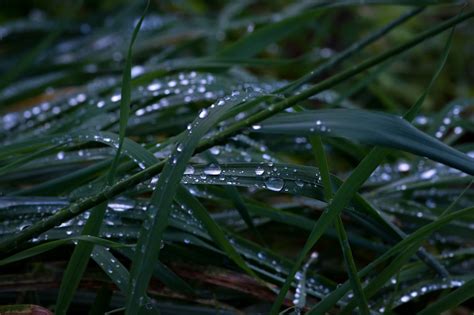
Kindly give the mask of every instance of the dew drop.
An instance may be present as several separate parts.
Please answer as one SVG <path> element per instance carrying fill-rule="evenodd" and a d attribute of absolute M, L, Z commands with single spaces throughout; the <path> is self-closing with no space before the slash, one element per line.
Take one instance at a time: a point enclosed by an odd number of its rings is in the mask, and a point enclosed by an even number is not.
<path fill-rule="evenodd" d="M 193 166 L 189 165 L 187 166 L 186 167 L 186 168 L 184 172 L 184 175 L 190 175 L 194 174 L 194 170 L 195 171 Z"/>
<path fill-rule="evenodd" d="M 206 109 L 202 109 L 200 113 L 199 114 L 199 118 L 204 119 L 206 116 L 207 118 L 208 112 Z"/>
<path fill-rule="evenodd" d="M 274 191 L 281 191 L 284 185 L 284 183 L 283 179 L 279 178 L 272 177 L 265 180 L 265 185 L 267 189 Z"/>
<path fill-rule="evenodd" d="M 117 102 L 121 100 L 121 96 L 120 94 L 116 94 L 112 96 L 111 99 L 112 102 Z"/>
<path fill-rule="evenodd" d="M 221 173 L 221 169 L 219 165 L 213 164 L 209 164 L 204 170 L 204 174 L 211 175 L 220 175 Z"/>
<path fill-rule="evenodd" d="M 214 155 L 219 155 L 220 153 L 220 148 L 218 147 L 213 147 L 210 149 L 210 153 Z"/>
<path fill-rule="evenodd" d="M 265 171 L 263 168 L 259 167 L 258 166 L 255 170 L 255 174 L 259 176 L 263 174 Z"/>

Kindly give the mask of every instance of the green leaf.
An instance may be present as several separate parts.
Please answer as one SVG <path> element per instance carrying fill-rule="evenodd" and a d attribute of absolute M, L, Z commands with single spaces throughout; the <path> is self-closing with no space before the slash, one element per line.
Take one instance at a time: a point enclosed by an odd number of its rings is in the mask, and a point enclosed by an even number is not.
<path fill-rule="evenodd" d="M 297 135 L 310 135 L 315 134 L 336 137 L 342 137 L 368 144 L 398 149 L 429 158 L 458 169 L 474 176 L 474 159 L 413 127 L 410 123 L 397 116 L 389 114 L 362 110 L 340 109 L 332 109 L 330 110 L 318 110 L 293 113 L 280 114 L 265 121 L 257 132 Z"/>
<path fill-rule="evenodd" d="M 135 246 L 131 244 L 127 244 L 119 243 L 115 242 L 92 236 L 83 235 L 81 236 L 71 237 L 64 239 L 52 241 L 47 242 L 30 248 L 10 256 L 4 259 L 0 260 L 0 265 L 4 265 L 23 260 L 27 258 L 35 256 L 46 252 L 54 249 L 60 246 L 72 243 L 76 241 L 82 241 L 91 243 L 102 246 L 114 248 L 117 247 L 128 247 Z"/>
<path fill-rule="evenodd" d="M 150 201 L 150 205 L 147 210 L 148 217 L 146 218 L 141 231 L 137 247 L 136 255 L 133 260 L 130 277 L 131 277 L 127 299 L 126 314 L 136 314 L 142 306 L 140 298 L 145 294 L 148 283 L 151 277 L 153 266 L 159 255 L 162 235 L 167 225 L 172 202 L 177 188 L 187 164 L 200 140 L 214 125 L 218 123 L 221 119 L 231 107 L 242 102 L 252 96 L 252 94 L 242 93 L 238 93 L 237 95 L 220 100 L 207 109 L 203 109 L 196 119 L 190 126 L 188 130 L 176 145 L 174 150 L 164 167 Z"/>
<path fill-rule="evenodd" d="M 93 252 L 94 244 L 79 242 L 74 250 L 64 273 L 59 290 L 56 308 L 56 314 L 66 314 L 84 272 L 85 271 L 90 257 Z M 120 119 L 119 142 L 115 157 L 108 174 L 107 181 L 107 185 L 112 185 L 115 179 L 117 167 L 119 162 L 125 137 L 125 132 L 129 116 L 131 95 L 131 84 L 132 48 L 148 8 L 149 3 L 148 1 L 145 10 L 135 27 L 132 36 L 128 49 L 126 63 L 123 71 L 121 97 L 120 110 Z M 82 231 L 82 235 L 86 235 L 97 236 L 101 228 L 107 207 L 107 202 L 104 202 L 99 205 L 91 209 L 91 213 Z"/>

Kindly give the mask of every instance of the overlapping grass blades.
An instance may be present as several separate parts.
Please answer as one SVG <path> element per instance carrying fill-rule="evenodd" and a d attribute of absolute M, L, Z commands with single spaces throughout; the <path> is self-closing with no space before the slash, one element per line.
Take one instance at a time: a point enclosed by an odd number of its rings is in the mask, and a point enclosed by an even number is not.
<path fill-rule="evenodd" d="M 36 290 L 42 304 L 55 305 L 58 313 L 74 312 L 71 302 L 95 312 L 158 313 L 278 313 L 284 308 L 310 314 L 359 312 L 365 314 L 397 313 L 401 308 L 429 313 L 458 307 L 471 297 L 473 250 L 468 246 L 472 232 L 472 192 L 473 158 L 471 101 L 462 95 L 464 79 L 455 90 L 446 80 L 447 72 L 442 72 L 452 42 L 466 50 L 470 43 L 456 43 L 456 36 L 463 38 L 472 33 L 467 26 L 455 33 L 453 27 L 474 16 L 472 9 L 439 23 L 438 11 L 423 6 L 443 3 L 443 17 L 457 8 L 454 1 L 419 1 L 416 7 L 392 20 L 399 13 L 369 14 L 383 12 L 376 4 L 413 6 L 413 2 L 390 0 L 367 1 L 364 7 L 357 0 L 296 2 L 282 8 L 280 4 L 244 2 L 189 7 L 180 3 L 152 4 L 148 16 L 138 19 L 140 2 L 118 10 L 105 24 L 82 20 L 90 5 L 85 3 L 80 16 L 71 20 L 58 41 L 49 42 L 48 54 L 34 54 L 37 59 L 0 93 L 4 113 L 0 118 L 0 254 L 0 264 L 7 275 L 20 269 L 47 272 L 65 268 L 58 294 L 54 284 L 48 294 Z M 21 29 L 13 23 L 0 27 L 1 60 L 19 60 L 15 55 L 32 34 L 46 36 L 56 27 L 54 21 L 23 19 Z M 436 67 L 431 59 L 443 46 L 443 39 L 436 36 L 453 28 Z M 412 68 L 418 52 L 406 54 L 416 46 L 424 57 L 418 72 Z M 465 62 L 457 48 L 448 62 L 451 80 L 454 59 Z M 353 38 L 366 31 L 365 19 L 379 21 L 360 39 Z M 428 86 L 417 78 L 437 68 Z M 422 94 L 404 117 L 397 116 L 418 94 Z M 461 96 L 438 111 L 455 93 Z M 123 36 L 134 25 L 131 41 Z M 413 29 L 424 31 L 406 40 Z M 195 14 L 204 8 L 209 9 L 210 15 Z M 322 258 L 306 258 L 314 250 Z M 438 89 L 430 89 L 439 75 Z M 358 54 L 365 55 L 365 61 L 357 62 Z M 0 69 L 9 69 L 4 61 L 0 61 Z M 426 111 L 419 110 L 427 97 Z M 112 13 L 96 12 L 102 18 Z M 427 96 L 433 90 L 437 98 Z"/>
<path fill-rule="evenodd" d="M 137 313 L 144 305 L 141 298 L 145 294 L 154 264 L 159 255 L 162 235 L 167 225 L 173 199 L 187 164 L 202 137 L 215 125 L 221 120 L 223 115 L 232 107 L 255 96 L 256 92 L 238 91 L 232 96 L 219 100 L 208 108 L 202 109 L 195 121 L 190 124 L 188 130 L 178 141 L 173 152 L 165 165 L 157 183 L 157 187 L 152 196 L 147 211 L 147 215 L 138 241 L 136 254 L 133 260 L 129 285 L 129 293 L 127 297 L 127 314 Z"/>
<path fill-rule="evenodd" d="M 59 291 L 58 298 L 58 302 L 55 310 L 57 314 L 66 314 L 71 302 L 91 256 L 97 259 L 109 254 L 102 249 L 94 249 L 94 244 L 79 242 L 76 246 L 65 270 Z M 144 12 L 133 31 L 127 54 L 126 63 L 123 71 L 121 92 L 120 107 L 119 137 L 117 150 L 106 180 L 106 185 L 113 185 L 115 180 L 118 165 L 122 152 L 129 115 L 130 110 L 131 92 L 132 48 L 142 24 L 145 14 Z M 98 235 L 104 219 L 107 206 L 106 201 L 91 209 L 91 214 L 82 230 L 82 234 L 94 236 Z M 122 275 L 115 282 L 119 287 L 123 288 L 121 284 L 125 281 L 124 279 L 128 274 L 123 266 L 119 265 L 118 272 L 112 273 Z M 147 2 L 145 13 L 148 8 L 149 2 Z"/>
<path fill-rule="evenodd" d="M 348 205 L 354 195 L 382 161 L 386 154 L 386 150 L 376 147 L 370 151 L 353 171 L 347 179 L 336 192 L 326 211 L 319 219 L 314 226 L 290 274 L 279 294 L 272 308 L 272 312 L 276 313 L 291 283 L 291 278 L 297 271 L 308 252 L 314 246 L 330 223 L 336 219 L 344 207 Z M 451 32 L 444 50 L 443 54 L 431 80 L 422 94 L 404 116 L 410 122 L 420 110 L 422 104 L 445 63 L 450 50 L 453 32 Z M 413 252 L 407 251 L 401 260 L 410 258 L 417 248 L 412 248 Z M 350 278 L 353 285 L 357 286 L 357 276 L 353 275 Z M 318 158 L 324 160 L 322 152 Z M 363 296 L 365 293 L 358 293 Z M 408 122 L 407 126 L 412 126 Z M 329 186 L 325 189 L 329 190 Z M 393 263 L 397 266 L 401 265 Z M 352 304 L 355 304 L 353 299 Z"/>

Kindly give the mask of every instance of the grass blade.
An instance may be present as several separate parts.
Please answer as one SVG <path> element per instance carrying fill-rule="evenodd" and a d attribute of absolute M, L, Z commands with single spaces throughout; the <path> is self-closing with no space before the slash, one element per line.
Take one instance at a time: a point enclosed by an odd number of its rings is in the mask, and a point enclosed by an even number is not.
<path fill-rule="evenodd" d="M 465 301 L 466 301 L 474 296 L 474 278 L 463 285 L 463 286 L 455 290 L 447 295 L 442 297 L 419 313 L 421 315 L 436 314 L 440 314 L 447 310 L 451 310 Z"/>
<path fill-rule="evenodd" d="M 59 291 L 56 308 L 56 314 L 66 314 L 89 260 L 94 248 L 94 244 L 79 242 L 74 250 L 64 273 Z M 120 110 L 120 121 L 119 142 L 115 157 L 108 174 L 107 181 L 107 185 L 112 185 L 116 175 L 116 171 L 120 158 L 125 137 L 125 132 L 129 116 L 131 96 L 131 83 L 132 51 L 133 46 L 148 8 L 149 1 L 144 12 L 134 29 L 128 49 L 126 63 L 123 71 L 121 97 Z M 84 227 L 81 235 L 87 235 L 96 236 L 100 231 L 107 207 L 107 202 L 104 202 L 99 205 L 91 209 L 91 214 Z"/>

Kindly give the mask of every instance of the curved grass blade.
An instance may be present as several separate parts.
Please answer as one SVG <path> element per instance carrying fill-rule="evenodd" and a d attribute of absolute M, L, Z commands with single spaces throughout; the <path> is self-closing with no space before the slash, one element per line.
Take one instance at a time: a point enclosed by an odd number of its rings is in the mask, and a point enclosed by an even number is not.
<path fill-rule="evenodd" d="M 465 301 L 466 301 L 474 296 L 474 279 L 472 279 L 466 283 L 459 288 L 455 290 L 447 295 L 439 299 L 419 313 L 420 315 L 439 314 L 443 313 L 444 311 L 451 310 Z"/>
<path fill-rule="evenodd" d="M 135 244 L 127 244 L 119 243 L 107 240 L 97 237 L 86 235 L 79 236 L 71 237 L 59 240 L 52 241 L 35 246 L 10 256 L 0 261 L 0 265 L 4 265 L 23 260 L 46 252 L 54 249 L 58 247 L 78 241 L 82 241 L 87 242 L 106 247 L 114 248 L 125 247 L 133 247 Z"/>
<path fill-rule="evenodd" d="M 241 186 L 245 187 L 266 189 L 275 191 L 277 187 L 271 185 L 279 182 L 278 191 L 327 201 L 320 191 L 321 179 L 319 170 L 313 167 L 288 164 L 262 163 L 234 163 L 232 164 L 220 164 L 221 174 L 218 176 L 207 176 L 204 171 L 207 166 L 197 165 L 190 167 L 182 180 L 183 183 L 198 185 L 204 184 Z M 346 208 L 348 215 L 359 222 L 364 224 L 365 227 L 392 243 L 396 242 L 405 236 L 405 234 L 388 221 L 361 196 L 356 193 L 353 200 L 353 205 L 357 211 L 353 212 Z M 435 270 L 442 274 L 447 274 L 443 270 L 430 255 L 422 251 L 417 253 L 421 259 L 426 262 Z M 331 182 L 334 187 L 340 187 L 342 181 L 335 177 L 331 177 Z M 256 209 L 249 204 L 250 209 L 253 211 Z M 278 219 L 278 213 L 275 214 Z"/>
<path fill-rule="evenodd" d="M 356 193 L 380 163 L 382 162 L 386 155 L 386 150 L 376 147 L 369 152 L 369 153 L 354 170 L 346 181 L 342 184 L 329 204 L 327 209 L 315 224 L 312 231 L 299 255 L 295 264 L 272 307 L 271 313 L 276 314 L 290 286 L 292 278 L 310 250 L 319 239 L 332 221 L 340 214 L 342 210 L 353 198 Z M 411 121 L 419 111 L 422 104 L 437 77 L 441 71 L 446 61 L 449 51 L 454 30 L 453 29 L 448 38 L 448 40 L 436 70 L 433 76 L 423 94 L 417 100 L 413 106 L 409 109 L 404 118 Z M 414 128 L 411 124 L 404 122 L 403 124 L 409 126 L 407 129 Z M 459 153 L 462 157 L 466 158 L 459 152 L 452 149 L 456 152 L 455 156 Z M 397 131 L 393 131 L 396 135 Z M 426 136 L 428 139 L 432 138 Z"/>
<path fill-rule="evenodd" d="M 251 230 L 260 243 L 264 243 L 263 239 L 261 235 L 256 228 L 250 215 L 239 192 L 236 187 L 232 186 L 227 186 L 227 184 L 224 188 L 229 198 L 233 203 L 235 207 L 238 211 L 244 221 Z M 219 164 L 216 158 L 210 154 L 206 154 L 206 156 L 213 164 L 217 165 Z"/>
<path fill-rule="evenodd" d="M 218 225 L 207 212 L 206 208 L 185 188 L 183 186 L 179 186 L 176 193 L 176 199 L 180 205 L 186 209 L 191 209 L 198 220 L 200 220 L 209 234 L 215 241 L 239 267 L 246 271 L 249 275 L 254 275 L 253 271 L 249 268 L 245 262 L 230 243 L 221 229 Z"/>
<path fill-rule="evenodd" d="M 435 221 L 422 227 L 405 238 L 394 246 L 389 249 L 383 254 L 374 260 L 361 270 L 358 273 L 359 277 L 365 276 L 377 266 L 391 257 L 405 250 L 409 247 L 418 247 L 430 234 L 439 229 L 452 220 L 459 219 L 470 215 L 470 212 L 474 210 L 474 207 L 469 207 L 448 214 L 439 218 Z M 314 307 L 308 314 L 322 314 L 326 312 L 338 302 L 347 292 L 350 288 L 350 284 L 347 282 L 340 286 Z"/>
<path fill-rule="evenodd" d="M 79 242 L 74 250 L 64 273 L 58 295 L 58 302 L 56 306 L 56 314 L 66 314 L 73 297 L 88 263 L 89 259 L 94 248 L 93 244 Z M 123 72 L 120 109 L 120 123 L 118 148 L 107 177 L 107 185 L 113 185 L 116 171 L 122 151 L 129 114 L 131 97 L 131 83 L 132 51 L 133 45 L 143 22 L 149 4 L 149 0 L 144 12 L 134 29 L 128 49 L 126 63 Z M 98 235 L 102 225 L 107 207 L 106 201 L 91 209 L 91 214 L 86 223 L 81 234 L 94 236 Z"/>
<path fill-rule="evenodd" d="M 129 275 L 127 270 L 120 261 L 119 261 L 108 251 L 104 248 L 95 246 L 91 252 L 90 256 L 100 267 L 104 272 L 113 282 L 120 290 L 123 294 L 127 294 L 126 293 L 128 282 Z"/>
<path fill-rule="evenodd" d="M 401 45 L 395 47 L 381 54 L 371 58 L 353 67 L 315 85 L 305 90 L 299 94 L 274 104 L 270 107 L 248 118 L 241 122 L 235 124 L 207 140 L 202 141 L 197 148 L 198 152 L 213 147 L 242 129 L 260 122 L 287 108 L 295 105 L 300 101 L 331 87 L 368 69 L 408 50 L 428 39 L 435 36 L 449 28 L 465 21 L 474 16 L 474 10 L 470 11 L 448 20 L 416 36 L 409 41 Z M 107 199 L 117 195 L 132 186 L 138 183 L 153 177 L 163 169 L 165 163 L 159 163 L 147 169 L 140 172 L 100 193 L 73 204 L 68 208 L 58 211 L 55 215 L 41 221 L 41 224 L 36 224 L 12 237 L 5 239 L 0 242 L 0 251 L 10 251 L 15 248 L 18 244 L 22 243 L 52 227 L 74 217 Z"/>
<path fill-rule="evenodd" d="M 353 257 L 352 252 L 346 232 L 340 214 L 336 219 L 335 224 L 347 271 L 354 294 L 354 296 L 359 306 L 359 312 L 365 315 L 369 315 L 370 313 L 366 297 L 362 288 L 360 280 L 357 274 L 357 269 Z M 322 139 L 318 136 L 312 136 L 310 139 L 321 174 L 323 184 L 325 199 L 329 201 L 333 198 L 333 192 L 327 159 L 324 149 Z"/>
<path fill-rule="evenodd" d="M 153 275 L 166 285 L 168 287 L 179 292 L 192 296 L 196 294 L 196 293 L 191 286 L 165 265 L 158 261 L 155 265 Z M 132 259 L 134 255 L 134 251 L 130 248 L 122 248 L 117 250 L 126 257 Z"/>
<path fill-rule="evenodd" d="M 148 216 L 143 224 L 138 243 L 136 254 L 133 260 L 130 276 L 131 277 L 127 299 L 126 310 L 126 314 L 136 314 L 143 305 L 141 298 L 146 292 L 151 275 L 153 266 L 159 255 L 161 242 L 163 233 L 167 225 L 173 199 L 187 164 L 202 137 L 216 124 L 217 124 L 231 107 L 242 102 L 255 95 L 255 93 L 238 93 L 230 97 L 220 100 L 214 104 L 208 109 L 203 109 L 195 120 L 189 127 L 187 131 L 179 140 L 173 153 L 163 169 L 157 184 L 157 187 L 152 196 L 147 211 Z"/>
<path fill-rule="evenodd" d="M 460 170 L 474 176 L 474 159 L 463 153 L 422 132 L 400 117 L 394 115 L 363 110 L 339 109 L 331 109 L 329 110 L 320 110 L 280 114 L 263 122 L 256 132 L 267 133 L 278 133 L 296 135 L 310 135 L 315 134 L 327 136 L 342 137 L 373 145 L 399 149 L 432 159 Z"/>

